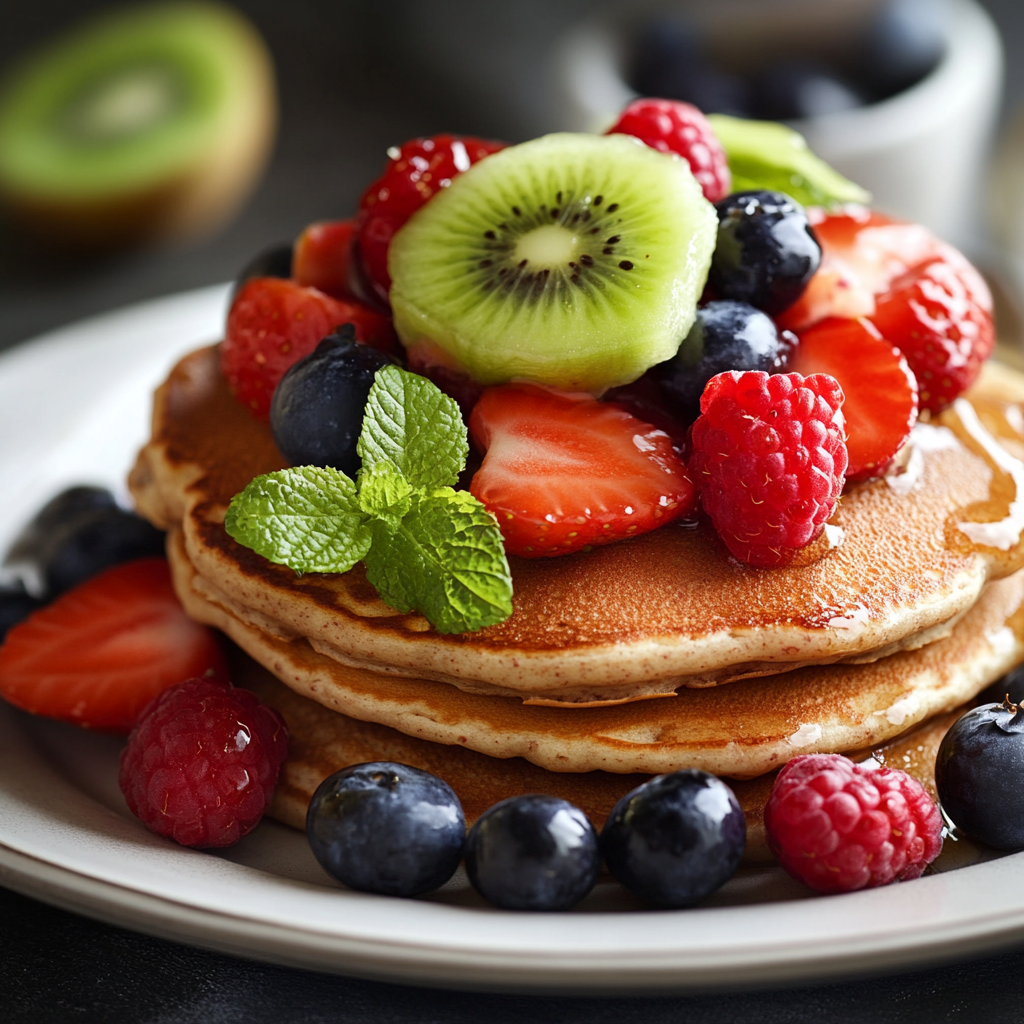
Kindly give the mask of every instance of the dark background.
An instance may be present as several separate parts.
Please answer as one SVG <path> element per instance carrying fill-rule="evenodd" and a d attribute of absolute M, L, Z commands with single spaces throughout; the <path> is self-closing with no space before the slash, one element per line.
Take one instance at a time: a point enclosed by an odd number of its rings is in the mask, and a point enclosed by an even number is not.
<path fill-rule="evenodd" d="M 0 348 L 21 342 L 47 329 L 128 303 L 232 278 L 253 253 L 274 241 L 291 239 L 310 221 L 350 215 L 364 187 L 383 168 L 386 148 L 412 136 L 451 131 L 518 141 L 542 129 L 534 112 L 543 105 L 548 52 L 566 26 L 600 6 L 585 0 L 528 0 L 500 5 L 471 0 L 376 0 L 372 4 L 345 0 L 245 0 L 236 4 L 264 32 L 278 67 L 282 122 L 275 156 L 261 186 L 238 220 L 216 239 L 186 247 L 74 263 L 39 254 L 0 224 Z M 692 1022 L 915 1022 L 1024 1020 L 1023 948 L 975 963 L 817 988 L 662 999 L 573 999 L 436 992 L 289 970 L 215 955 L 108 927 L 0 889 L 0 1018 L 9 1024 L 61 1022 L 173 1024 L 245 1022 L 471 1022 L 556 1021 L 565 1024 Z M 104 4 L 83 0 L 33 0 L 4 4 L 0 19 L 0 68 L 14 55 Z M 1024 101 L 1024 1 L 983 0 L 1002 30 L 1007 50 L 1007 112 Z M 461 83 L 479 73 L 479 87 L 467 91 Z"/>

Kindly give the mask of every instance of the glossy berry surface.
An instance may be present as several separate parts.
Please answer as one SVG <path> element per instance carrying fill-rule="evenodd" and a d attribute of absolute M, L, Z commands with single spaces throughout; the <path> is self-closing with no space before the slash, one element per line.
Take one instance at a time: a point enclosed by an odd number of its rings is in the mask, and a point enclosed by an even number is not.
<path fill-rule="evenodd" d="M 465 857 L 467 872 L 472 885 L 489 902 L 503 909 L 549 911 L 569 909 L 585 897 L 597 881 L 601 859 L 596 832 L 584 813 L 566 801 L 546 795 L 527 795 L 507 799 L 490 808 L 476 821 L 466 840 Z"/>
<path fill-rule="evenodd" d="M 390 762 L 372 762 L 347 767 L 326 778 L 314 793 L 307 815 L 307 836 L 314 855 L 327 872 L 351 889 L 396 896 L 413 896 L 436 889 L 452 878 L 461 858 L 465 833 L 465 817 L 457 796 L 443 780 L 417 768 Z"/>
<path fill-rule="evenodd" d="M 1024 848 L 1024 794 L 1019 782 L 1024 772 L 1024 711 L 1013 703 L 983 705 L 966 713 L 952 726 L 943 739 L 936 759 L 935 774 L 937 791 L 943 809 L 959 830 L 976 840 L 998 849 L 1013 850 Z"/>
<path fill-rule="evenodd" d="M 225 660 L 214 632 L 188 618 L 174 594 L 168 564 L 164 559 L 148 558 L 113 567 L 83 583 L 11 628 L 0 651 L 0 696 L 29 712 L 104 731 L 128 734 L 149 701 L 166 688 L 190 676 L 225 672 Z"/>
<path fill-rule="evenodd" d="M 843 414 L 846 424 L 846 441 L 849 458 L 847 480 L 865 479 L 883 474 L 908 438 L 918 416 L 918 386 L 905 357 L 865 318 L 849 319 L 828 318 L 803 331 L 789 368 L 805 376 L 816 373 L 828 373 L 840 383 L 845 396 Z"/>
<path fill-rule="evenodd" d="M 342 299 L 351 298 L 351 261 L 354 219 L 338 221 L 314 222 L 300 234 L 294 245 L 293 276 L 297 284 L 316 288 L 333 297 Z"/>
<path fill-rule="evenodd" d="M 236 278 L 232 293 L 232 300 L 247 282 L 255 278 L 264 277 L 287 279 L 292 277 L 293 265 L 293 246 L 288 243 L 281 243 L 261 251 L 246 264 Z"/>
<path fill-rule="evenodd" d="M 673 358 L 647 372 L 658 381 L 668 407 L 682 422 L 693 422 L 700 413 L 700 398 L 708 381 L 717 374 L 731 370 L 777 373 L 785 370 L 795 339 L 791 334 L 781 333 L 768 315 L 747 303 L 727 300 L 711 302 L 697 310 L 695 322 Z"/>
<path fill-rule="evenodd" d="M 354 479 L 362 463 L 355 448 L 361 431 L 366 402 L 376 371 L 395 362 L 384 352 L 356 343 L 352 325 L 344 325 L 339 331 L 323 339 L 312 353 L 293 365 L 285 374 L 274 393 L 270 411 L 270 421 L 274 439 L 281 452 L 292 466 L 314 465 L 335 467 Z"/>
<path fill-rule="evenodd" d="M 488 388 L 475 406 L 468 425 L 473 442 L 486 455 L 471 482 L 470 492 L 496 516 L 508 553 L 528 557 L 552 557 L 642 534 L 695 509 L 696 491 L 668 435 L 614 405 L 583 395 L 568 395 L 525 383 Z"/>
<path fill-rule="evenodd" d="M 250 280 L 237 295 L 229 311 L 226 335 L 221 347 L 222 370 L 236 396 L 260 419 L 267 419 L 273 393 L 285 372 L 300 359 L 314 351 L 319 342 L 342 324 L 353 323 L 357 341 L 387 351 L 396 351 L 398 345 L 390 319 L 357 302 L 336 299 L 314 288 L 302 286 L 292 281 L 264 277 Z"/>
<path fill-rule="evenodd" d="M 893 282 L 889 291 L 877 298 L 875 311 L 870 319 L 885 338 L 900 348 L 917 380 L 921 407 L 934 412 L 941 411 L 973 383 L 995 346 L 995 331 L 991 313 L 973 293 L 971 285 L 952 263 L 939 259 L 918 267 Z"/>
<path fill-rule="evenodd" d="M 601 833 L 601 849 L 609 870 L 621 884 L 645 901 L 661 907 L 686 907 L 694 904 L 724 884 L 738 868 L 745 847 L 746 827 L 744 815 L 730 787 L 714 776 L 694 768 L 654 778 L 623 797 L 614 808 Z"/>
<path fill-rule="evenodd" d="M 731 176 L 724 150 L 702 112 L 692 104 L 666 99 L 639 99 L 627 106 L 618 120 L 605 134 L 621 133 L 634 136 L 658 151 L 677 154 L 687 161 L 706 198 L 714 204 L 728 195 L 731 187 Z"/>
<path fill-rule="evenodd" d="M 719 218 L 718 238 L 709 274 L 709 282 L 721 297 L 749 303 L 773 316 L 779 314 L 798 299 L 817 269 L 821 258 L 821 250 L 802 206 L 784 193 L 765 191 L 736 192 L 715 205 Z"/>
<path fill-rule="evenodd" d="M 701 399 L 701 415 L 693 426 L 689 473 L 700 490 L 701 504 L 732 555 L 747 564 L 763 567 L 786 565 L 798 550 L 816 539 L 833 513 L 843 486 L 848 460 L 840 414 L 844 394 L 835 379 L 827 375 L 776 374 L 731 371 L 712 378 Z"/>
<path fill-rule="evenodd" d="M 471 137 L 442 134 L 426 138 L 416 138 L 388 151 L 389 162 L 383 175 L 371 184 L 362 196 L 356 220 L 354 282 L 356 293 L 386 306 L 391 283 L 386 261 L 391 239 L 410 217 L 439 190 L 448 186 L 452 179 L 486 156 L 505 148 L 505 144 Z"/>
<path fill-rule="evenodd" d="M 224 679 L 190 678 L 164 691 L 147 707 L 120 757 L 119 784 L 130 810 L 153 831 L 189 847 L 216 848 L 232 845 L 255 828 L 269 805 L 288 747 L 288 731 L 279 713 L 261 704 L 252 692 L 234 687 Z"/>
<path fill-rule="evenodd" d="M 982 277 L 963 255 L 920 225 L 901 223 L 863 207 L 848 206 L 831 213 L 812 211 L 813 228 L 822 248 L 822 263 L 800 299 L 779 317 L 780 325 L 800 333 L 825 318 L 868 318 L 888 342 L 901 351 L 917 379 L 920 408 L 938 413 L 974 381 L 994 345 L 991 293 Z"/>
<path fill-rule="evenodd" d="M 939 809 L 918 780 L 902 771 L 886 768 L 868 769 L 836 754 L 801 755 L 788 762 L 777 776 L 764 811 L 768 845 L 789 874 L 821 893 L 848 892 L 918 878 L 942 848 L 942 821 Z"/>

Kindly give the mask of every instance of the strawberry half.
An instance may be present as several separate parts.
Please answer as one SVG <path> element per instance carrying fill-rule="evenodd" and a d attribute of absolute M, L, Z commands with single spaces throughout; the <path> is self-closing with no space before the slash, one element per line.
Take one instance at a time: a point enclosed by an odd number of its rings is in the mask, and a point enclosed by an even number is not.
<path fill-rule="evenodd" d="M 371 310 L 358 302 L 337 300 L 315 288 L 302 286 L 291 280 L 275 278 L 254 278 L 247 282 L 236 297 L 229 312 L 226 335 L 221 348 L 222 370 L 236 396 L 260 419 L 267 419 L 274 390 L 286 371 L 296 362 L 313 351 L 321 340 L 345 323 L 353 323 L 357 341 L 389 352 L 397 352 L 399 348 L 390 318 Z"/>
<path fill-rule="evenodd" d="M 828 317 L 869 318 L 889 343 L 900 349 L 918 380 L 920 408 L 939 412 L 972 383 L 995 345 L 991 295 L 982 277 L 960 252 L 943 242 L 921 225 L 900 223 L 861 207 L 848 207 L 836 212 L 813 211 L 812 222 L 822 250 L 822 263 L 801 298 L 778 318 L 779 326 L 800 332 Z"/>
<path fill-rule="evenodd" d="M 293 279 L 300 285 L 316 288 L 330 296 L 341 299 L 351 299 L 350 287 L 352 242 L 354 221 L 350 220 L 317 222 L 310 225 L 300 234 L 293 247 Z"/>
<path fill-rule="evenodd" d="M 980 295 L 975 271 L 967 274 L 946 260 L 934 260 L 907 273 L 894 281 L 888 293 L 879 297 L 871 320 L 885 338 L 899 347 L 917 379 L 921 407 L 936 413 L 946 407 L 975 380 L 984 361 L 991 355 L 995 342 L 994 325 L 986 290 Z"/>
<path fill-rule="evenodd" d="M 787 368 L 804 376 L 826 372 L 839 382 L 845 395 L 843 408 L 849 461 L 846 479 L 855 480 L 881 475 L 906 441 L 918 415 L 917 384 L 905 358 L 868 320 L 829 318 L 802 332 Z"/>
<path fill-rule="evenodd" d="M 487 454 L 469 489 L 496 516 L 509 553 L 527 557 L 557 556 L 639 535 L 695 509 L 695 489 L 668 435 L 615 406 L 586 395 L 567 395 L 529 384 L 511 384 L 486 390 L 472 412 L 469 427 L 474 443 Z"/>
<path fill-rule="evenodd" d="M 227 678 L 226 664 L 214 632 L 188 619 L 173 591 L 168 563 L 162 558 L 148 558 L 118 565 L 79 585 L 10 630 L 0 652 L 0 694 L 11 703 L 29 712 L 100 730 L 127 734 L 151 699 L 171 685 L 211 672 Z"/>

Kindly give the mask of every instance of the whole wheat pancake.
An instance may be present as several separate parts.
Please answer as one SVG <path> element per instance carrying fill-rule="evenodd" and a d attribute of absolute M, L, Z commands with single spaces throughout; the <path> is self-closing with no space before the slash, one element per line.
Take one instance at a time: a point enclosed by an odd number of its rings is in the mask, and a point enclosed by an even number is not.
<path fill-rule="evenodd" d="M 960 402 L 931 425 L 918 427 L 900 474 L 856 487 L 846 494 L 826 536 L 790 568 L 753 570 L 732 560 L 707 524 L 672 525 L 626 542 L 558 559 L 511 560 L 515 611 L 508 621 L 473 634 L 440 635 L 419 615 L 399 615 L 380 601 L 359 567 L 343 575 L 296 574 L 236 544 L 222 529 L 226 505 L 253 477 L 285 465 L 266 427 L 231 396 L 219 370 L 217 349 L 208 347 L 183 359 L 157 393 L 151 441 L 142 452 L 129 482 L 140 511 L 161 527 L 181 527 L 188 558 L 220 608 L 253 630 L 285 639 L 304 638 L 322 655 L 337 664 L 453 684 L 465 691 L 580 704 L 630 700 L 808 665 L 876 657 L 936 640 L 976 602 L 987 581 L 1014 573 L 1024 561 L 1022 540 L 1024 467 L 995 443 L 991 432 L 1021 441 L 1019 408 L 1006 399 L 1024 400 L 1024 378 L 1005 368 L 990 369 L 968 403 Z"/>
<path fill-rule="evenodd" d="M 817 666 L 713 688 L 685 689 L 670 698 L 588 708 L 527 705 L 517 698 L 471 693 L 437 681 L 408 678 L 347 666 L 317 651 L 303 638 L 283 640 L 241 618 L 214 597 L 190 564 L 180 530 L 169 537 L 168 550 L 176 592 L 190 616 L 221 629 L 240 647 L 293 690 L 349 717 L 388 726 L 408 736 L 499 758 L 521 758 L 551 772 L 659 773 L 689 767 L 740 778 L 762 775 L 800 753 L 839 752 L 876 746 L 935 714 L 958 707 L 1024 658 L 1024 571 L 991 584 L 947 637 L 918 650 L 898 653 L 870 664 Z"/>
<path fill-rule="evenodd" d="M 460 797 L 469 826 L 488 808 L 502 799 L 529 793 L 544 793 L 565 799 L 583 810 L 599 830 L 619 798 L 651 777 L 643 774 L 618 775 L 599 771 L 577 774 L 549 772 L 520 758 L 499 760 L 461 747 L 444 746 L 408 736 L 388 727 L 359 721 L 329 710 L 289 689 L 241 652 L 235 652 L 231 662 L 235 682 L 254 691 L 262 702 L 279 710 L 289 727 L 289 753 L 269 811 L 275 818 L 295 828 L 304 829 L 307 809 L 313 793 L 324 779 L 343 767 L 370 761 L 391 761 L 411 765 L 443 778 Z M 934 767 L 938 746 L 948 728 L 962 712 L 962 708 L 948 714 L 937 716 L 870 751 L 854 752 L 855 761 L 872 755 L 876 762 L 905 770 L 919 779 L 935 798 Z M 776 772 L 751 780 L 729 782 L 745 814 L 747 829 L 746 861 L 762 861 L 771 858 L 765 840 L 763 812 Z"/>

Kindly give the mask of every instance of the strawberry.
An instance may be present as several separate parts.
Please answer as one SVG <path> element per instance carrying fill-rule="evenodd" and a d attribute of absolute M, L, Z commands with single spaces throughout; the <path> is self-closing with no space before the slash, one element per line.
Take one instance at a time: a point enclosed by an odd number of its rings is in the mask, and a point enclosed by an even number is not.
<path fill-rule="evenodd" d="M 211 674 L 226 677 L 226 665 L 214 632 L 188 618 L 174 595 L 168 562 L 157 557 L 120 564 L 86 581 L 11 629 L 0 651 L 0 695 L 13 704 L 30 712 L 105 731 L 128 734 L 148 702 L 163 690 L 187 678 Z"/>
<path fill-rule="evenodd" d="M 229 313 L 226 336 L 221 349 L 221 367 L 234 393 L 260 419 L 267 419 L 274 390 L 286 371 L 301 358 L 311 353 L 320 341 L 342 324 L 353 323 L 357 340 L 388 352 L 398 351 L 398 345 L 390 319 L 354 301 L 340 301 L 316 289 L 278 278 L 255 278 L 248 281 L 236 296 Z"/>
<path fill-rule="evenodd" d="M 920 225 L 900 223 L 856 205 L 830 214 L 813 210 L 812 223 L 822 249 L 822 263 L 801 298 L 778 318 L 780 326 L 799 332 L 828 317 L 869 318 L 889 342 L 902 351 L 918 380 L 920 407 L 937 413 L 972 383 L 994 345 L 991 296 L 983 279 L 963 255 Z"/>
<path fill-rule="evenodd" d="M 977 282 L 946 260 L 936 259 L 910 271 L 894 281 L 886 294 L 879 296 L 871 320 L 885 338 L 900 347 L 917 379 L 921 407 L 937 413 L 946 407 L 975 380 L 984 361 L 991 355 L 995 342 L 994 325 L 990 310 L 984 303 L 987 291 L 980 295 Z"/>
<path fill-rule="evenodd" d="M 371 184 L 361 199 L 355 227 L 355 246 L 356 258 L 353 268 L 353 283 L 356 293 L 386 306 L 391 283 L 387 265 L 387 257 L 391 239 L 410 217 L 440 189 L 448 186 L 452 179 L 486 156 L 505 148 L 505 144 L 470 137 L 442 134 L 427 138 L 417 138 L 389 151 L 390 160 L 383 175 Z"/>
<path fill-rule="evenodd" d="M 881 475 L 906 440 L 918 416 L 917 384 L 904 356 L 885 339 L 871 322 L 863 318 L 851 319 L 828 318 L 801 332 L 798 343 L 787 368 L 805 376 L 824 372 L 839 381 L 845 395 L 843 414 L 845 418 L 849 461 L 847 479 L 855 480 Z"/>
<path fill-rule="evenodd" d="M 300 234 L 293 247 L 293 277 L 297 284 L 316 288 L 330 296 L 341 299 L 352 299 L 349 282 L 351 274 L 350 266 L 354 220 L 316 222 L 310 225 Z"/>
<path fill-rule="evenodd" d="M 471 413 L 469 428 L 475 444 L 486 453 L 481 467 L 472 480 L 470 491 L 496 516 L 509 553 L 531 558 L 561 555 L 645 533 L 695 509 L 695 490 L 666 433 L 643 422 L 611 403 L 600 402 L 588 395 L 566 394 L 529 384 L 510 384 L 486 390 Z"/>

